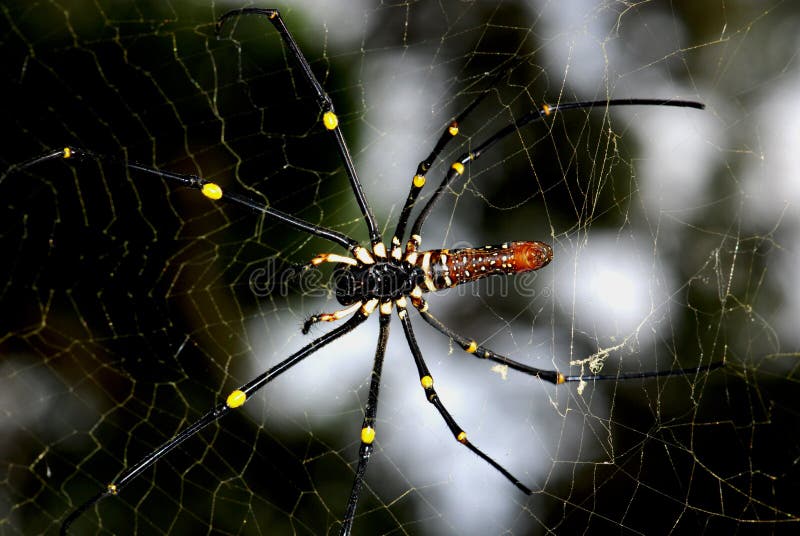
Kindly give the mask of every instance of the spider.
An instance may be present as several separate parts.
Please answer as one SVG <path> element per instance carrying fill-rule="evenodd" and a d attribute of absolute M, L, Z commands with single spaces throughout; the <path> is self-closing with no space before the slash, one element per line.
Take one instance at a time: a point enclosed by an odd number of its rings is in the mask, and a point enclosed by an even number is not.
<path fill-rule="evenodd" d="M 477 248 L 421 250 L 422 226 L 445 192 L 464 172 L 466 167 L 499 141 L 522 127 L 562 111 L 636 105 L 667 106 L 703 109 L 704 105 L 695 101 L 651 99 L 617 99 L 540 105 L 491 135 L 452 162 L 443 179 L 414 220 L 405 245 L 402 241 L 419 195 L 426 182 L 426 174 L 447 145 L 458 133 L 459 123 L 472 112 L 488 92 L 481 93 L 446 127 L 429 155 L 419 163 L 387 249 L 356 172 L 332 102 L 315 76 L 277 9 L 245 8 L 224 13 L 216 22 L 217 35 L 228 20 L 247 15 L 263 17 L 274 26 L 313 93 L 324 127 L 332 136 L 369 234 L 369 247 L 340 232 L 307 222 L 245 195 L 223 189 L 216 183 L 198 176 L 157 169 L 126 160 L 123 166 L 140 175 L 151 176 L 201 192 L 209 200 L 226 202 L 279 221 L 290 228 L 319 237 L 344 248 L 345 253 L 321 253 L 310 260 L 302 269 L 312 269 L 324 263 L 334 264 L 335 296 L 343 308 L 307 318 L 301 331 L 306 335 L 313 324 L 347 319 L 343 324 L 316 338 L 290 356 L 238 388 L 185 429 L 121 473 L 103 489 L 73 510 L 61 524 L 62 535 L 89 508 L 104 498 L 119 494 L 127 485 L 185 441 L 239 407 L 263 387 L 324 346 L 359 327 L 376 309 L 379 315 L 379 331 L 361 432 L 357 466 L 339 533 L 346 536 L 352 529 L 368 464 L 374 448 L 380 381 L 392 314 L 395 310 L 418 372 L 425 398 L 436 410 L 456 440 L 486 462 L 522 492 L 530 495 L 533 491 L 470 440 L 435 391 L 433 378 L 416 340 L 409 314 L 410 305 L 428 325 L 477 358 L 486 359 L 554 384 L 692 374 L 720 367 L 722 362 L 692 368 L 611 375 L 566 375 L 557 371 L 536 368 L 500 355 L 446 326 L 432 315 L 423 295 L 495 275 L 511 275 L 542 269 L 554 259 L 550 245 L 536 241 L 517 241 Z M 56 159 L 79 160 L 93 159 L 111 161 L 116 159 L 76 147 L 65 147 L 17 165 L 18 170 Z"/>

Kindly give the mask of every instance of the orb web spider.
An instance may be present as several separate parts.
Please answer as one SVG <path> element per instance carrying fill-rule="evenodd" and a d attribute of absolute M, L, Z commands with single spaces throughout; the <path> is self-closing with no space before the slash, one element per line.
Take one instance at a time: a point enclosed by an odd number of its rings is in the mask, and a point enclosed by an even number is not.
<path fill-rule="evenodd" d="M 323 253 L 313 258 L 303 269 L 311 269 L 323 263 L 334 263 L 336 297 L 344 308 L 333 312 L 311 316 L 302 327 L 305 334 L 314 323 L 335 321 L 350 316 L 344 324 L 315 339 L 293 354 L 230 393 L 228 397 L 174 437 L 122 472 L 104 489 L 72 511 L 63 522 L 60 532 L 66 533 L 71 524 L 90 507 L 105 497 L 116 495 L 132 481 L 182 443 L 243 404 L 260 389 L 324 346 L 357 328 L 377 309 L 379 313 L 379 330 L 366 407 L 360 434 L 360 447 L 353 485 L 346 506 L 340 533 L 345 535 L 351 532 L 368 462 L 373 450 L 380 381 L 392 310 L 396 311 L 416 366 L 425 396 L 438 412 L 455 439 L 495 469 L 525 494 L 533 493 L 521 481 L 471 442 L 437 395 L 432 377 L 417 343 L 408 312 L 409 302 L 428 324 L 475 357 L 490 360 L 557 385 L 569 382 L 601 380 L 617 380 L 691 374 L 720 367 L 722 362 L 692 368 L 611 375 L 565 375 L 560 372 L 535 368 L 502 356 L 447 327 L 430 313 L 423 294 L 471 282 L 490 275 L 510 275 L 541 269 L 553 259 L 551 246 L 541 242 L 513 242 L 480 248 L 420 250 L 422 226 L 447 188 L 463 174 L 466 165 L 477 159 L 498 141 L 528 124 L 545 118 L 559 111 L 637 105 L 667 106 L 703 109 L 704 105 L 694 101 L 650 99 L 619 99 L 562 103 L 536 107 L 509 125 L 500 129 L 453 162 L 442 181 L 415 219 L 404 248 L 401 243 L 413 208 L 426 180 L 426 174 L 450 140 L 457 135 L 459 122 L 469 115 L 489 92 L 483 91 L 446 127 L 429 155 L 419 163 L 388 251 L 364 194 L 330 99 L 318 81 L 277 9 L 244 8 L 228 12 L 219 18 L 216 27 L 217 35 L 228 19 L 245 15 L 265 16 L 275 28 L 308 83 L 321 110 L 324 127 L 332 134 L 351 187 L 367 227 L 371 245 L 366 248 L 347 235 L 303 220 L 275 209 L 256 199 L 222 189 L 218 184 L 195 175 L 160 170 L 129 161 L 124 162 L 125 167 L 140 174 L 153 176 L 199 191 L 210 200 L 223 200 L 275 219 L 292 228 L 327 240 L 343 247 L 348 254 Z M 18 171 L 54 159 L 94 159 L 110 161 L 114 158 L 73 147 L 67 147 L 14 166 Z"/>

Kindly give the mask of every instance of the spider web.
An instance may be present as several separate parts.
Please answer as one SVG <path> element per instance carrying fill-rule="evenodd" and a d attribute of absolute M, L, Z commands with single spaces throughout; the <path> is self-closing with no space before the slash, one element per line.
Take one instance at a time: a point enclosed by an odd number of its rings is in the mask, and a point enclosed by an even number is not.
<path fill-rule="evenodd" d="M 799 8 L 782 2 L 440 2 L 275 2 L 285 20 L 335 103 L 370 203 L 387 235 L 394 226 L 416 164 L 427 154 L 448 121 L 484 90 L 490 95 L 464 123 L 454 145 L 428 176 L 434 186 L 450 161 L 538 103 L 625 97 L 684 98 L 706 102 L 707 111 L 645 107 L 568 112 L 510 136 L 474 163 L 438 206 L 423 230 L 423 248 L 541 239 L 554 245 L 554 263 L 535 275 L 489 280 L 429 297 L 433 312 L 448 325 L 501 353 L 533 366 L 578 374 L 601 368 L 604 374 L 682 368 L 726 360 L 726 369 L 688 376 L 555 387 L 470 357 L 411 315 L 441 398 L 473 441 L 535 491 L 528 498 L 454 440 L 424 397 L 398 322 L 394 322 L 382 382 L 377 441 L 354 526 L 358 534 L 719 533 L 776 533 L 797 531 L 800 406 L 796 403 L 799 299 L 795 277 L 798 260 L 797 116 Z M 242 384 L 331 327 L 318 326 L 306 337 L 299 328 L 310 314 L 338 309 L 325 269 L 302 281 L 289 277 L 292 267 L 335 247 L 232 206 L 215 205 L 193 192 L 125 170 L 121 160 L 202 176 L 303 218 L 365 240 L 365 229 L 344 173 L 304 82 L 271 25 L 254 17 L 236 21 L 215 39 L 215 18 L 239 4 L 208 2 L 11 2 L 2 5 L 3 126 L 9 135 L 2 146 L 1 364 L 3 534 L 53 533 L 69 512 Z M 234 413 L 167 455 L 116 496 L 89 509 L 73 526 L 74 533 L 148 533 L 323 534 L 337 532 L 352 479 L 378 326 L 375 318 L 282 376 Z M 65 145 L 83 147 L 118 160 L 43 164 L 17 172 L 16 164 Z M 492 75 L 503 68 L 510 73 L 492 87 Z"/>

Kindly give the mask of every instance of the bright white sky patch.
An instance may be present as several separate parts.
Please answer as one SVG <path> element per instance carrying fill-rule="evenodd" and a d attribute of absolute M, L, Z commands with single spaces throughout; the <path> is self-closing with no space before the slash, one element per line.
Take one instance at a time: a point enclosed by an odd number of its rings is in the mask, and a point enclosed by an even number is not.
<path fill-rule="evenodd" d="M 556 298 L 562 313 L 568 317 L 574 312 L 575 331 L 606 345 L 611 342 L 618 343 L 627 338 L 634 337 L 641 344 L 654 335 L 668 310 L 669 296 L 674 289 L 673 278 L 664 272 L 664 268 L 654 257 L 652 239 L 647 237 L 593 233 L 590 241 L 580 243 L 576 249 L 557 249 L 553 265 L 556 271 Z"/>

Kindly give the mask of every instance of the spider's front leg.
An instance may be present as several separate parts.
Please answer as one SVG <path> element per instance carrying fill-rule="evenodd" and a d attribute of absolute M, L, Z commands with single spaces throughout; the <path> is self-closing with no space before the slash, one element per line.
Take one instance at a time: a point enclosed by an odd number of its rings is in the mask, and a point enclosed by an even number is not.
<path fill-rule="evenodd" d="M 326 130 L 332 134 L 358 205 L 364 218 L 373 247 L 377 247 L 381 242 L 381 235 L 374 216 L 368 203 L 345 140 L 331 99 L 315 76 L 309 63 L 296 42 L 277 9 L 248 7 L 227 12 L 219 18 L 216 27 L 218 36 L 227 21 L 242 16 L 250 16 L 265 17 L 278 32 L 282 40 L 299 67 L 303 76 L 313 92 L 317 103 L 322 113 L 322 121 Z"/>

